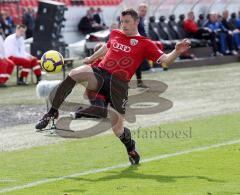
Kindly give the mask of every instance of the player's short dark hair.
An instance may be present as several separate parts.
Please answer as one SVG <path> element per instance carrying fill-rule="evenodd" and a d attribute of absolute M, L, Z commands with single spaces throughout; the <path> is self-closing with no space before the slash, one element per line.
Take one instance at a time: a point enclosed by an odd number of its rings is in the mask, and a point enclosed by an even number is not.
<path fill-rule="evenodd" d="M 130 8 L 128 9 L 127 9 L 121 12 L 121 16 L 123 16 L 130 15 L 135 21 L 139 19 L 139 15 L 138 15 L 137 11 L 133 10 L 135 9 Z"/>
<path fill-rule="evenodd" d="M 20 24 L 16 26 L 16 29 L 20 29 L 21 28 L 26 29 L 27 28 L 26 25 L 22 24 Z"/>

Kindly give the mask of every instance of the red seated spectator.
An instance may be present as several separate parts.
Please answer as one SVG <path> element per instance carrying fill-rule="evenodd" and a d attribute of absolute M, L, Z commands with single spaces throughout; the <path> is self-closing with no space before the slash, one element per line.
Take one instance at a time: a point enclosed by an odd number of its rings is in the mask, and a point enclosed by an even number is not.
<path fill-rule="evenodd" d="M 10 60 L 6 58 L 5 57 L 4 46 L 4 42 L 2 37 L 0 34 L 0 87 L 6 87 L 6 85 L 5 84 L 11 75 L 13 71 L 14 67 L 14 63 Z"/>
<path fill-rule="evenodd" d="M 197 24 L 194 19 L 195 19 L 194 14 L 192 11 L 190 11 L 187 16 L 187 18 L 188 19 L 184 20 L 183 26 L 185 31 L 187 32 L 188 36 L 189 37 L 199 39 L 203 39 L 210 40 L 213 50 L 213 54 L 214 56 L 218 55 L 218 46 L 216 40 L 216 35 L 211 29 L 207 28 L 199 28 Z"/>
<path fill-rule="evenodd" d="M 18 82 L 19 85 L 25 85 L 28 83 L 24 82 L 24 78 L 26 78 L 31 69 L 33 70 L 38 82 L 41 80 L 41 70 L 40 66 L 36 57 L 32 56 L 28 53 L 25 51 L 24 38 L 23 38 L 25 34 L 26 30 L 26 26 L 24 25 L 18 25 L 16 28 L 16 33 L 13 34 L 8 36 L 5 40 L 4 45 L 6 56 L 7 57 L 11 60 L 18 66 L 22 66 L 23 68 L 21 72 L 20 78 Z"/>

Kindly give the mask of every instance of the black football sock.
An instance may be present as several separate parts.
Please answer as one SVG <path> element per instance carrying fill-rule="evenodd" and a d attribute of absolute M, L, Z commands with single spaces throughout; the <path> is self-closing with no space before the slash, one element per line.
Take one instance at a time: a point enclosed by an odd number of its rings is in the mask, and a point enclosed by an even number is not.
<path fill-rule="evenodd" d="M 131 134 L 130 129 L 129 129 L 125 127 L 124 126 L 124 131 L 122 135 L 120 136 L 119 137 L 119 138 L 121 141 L 125 146 L 128 152 L 132 150 L 133 144 L 133 140 L 131 138 Z"/>
<path fill-rule="evenodd" d="M 55 108 L 55 111 L 58 110 L 61 105 L 68 95 L 70 94 L 76 83 L 76 81 L 75 81 L 69 76 L 67 76 L 67 78 L 61 82 L 56 91 L 55 94 L 51 95 L 49 95 L 53 97 L 51 98 L 50 96 L 50 100 L 52 99 L 52 108 L 49 110 L 54 110 Z"/>
<path fill-rule="evenodd" d="M 51 107 L 49 111 L 48 110 L 48 115 L 49 113 L 52 117 L 58 110 L 52 107 Z"/>

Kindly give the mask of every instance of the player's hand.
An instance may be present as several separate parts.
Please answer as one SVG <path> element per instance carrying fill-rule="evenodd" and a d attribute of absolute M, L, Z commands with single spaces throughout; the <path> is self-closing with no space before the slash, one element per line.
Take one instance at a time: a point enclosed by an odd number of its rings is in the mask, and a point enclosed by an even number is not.
<path fill-rule="evenodd" d="M 83 63 L 85 64 L 89 64 L 93 63 L 93 61 L 91 57 L 86 57 L 85 59 L 84 57 Z"/>
<path fill-rule="evenodd" d="M 189 39 L 185 39 L 181 41 L 176 44 L 175 48 L 176 52 L 180 54 L 188 50 L 191 46 L 191 41 Z"/>

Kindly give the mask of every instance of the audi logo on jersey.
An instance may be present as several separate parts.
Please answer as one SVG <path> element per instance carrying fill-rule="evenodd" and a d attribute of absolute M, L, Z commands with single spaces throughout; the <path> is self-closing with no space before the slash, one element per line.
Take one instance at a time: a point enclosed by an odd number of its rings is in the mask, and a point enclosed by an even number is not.
<path fill-rule="evenodd" d="M 130 52 L 131 50 L 131 48 L 129 46 L 116 42 L 113 43 L 113 48 L 124 51 L 125 52 Z"/>

